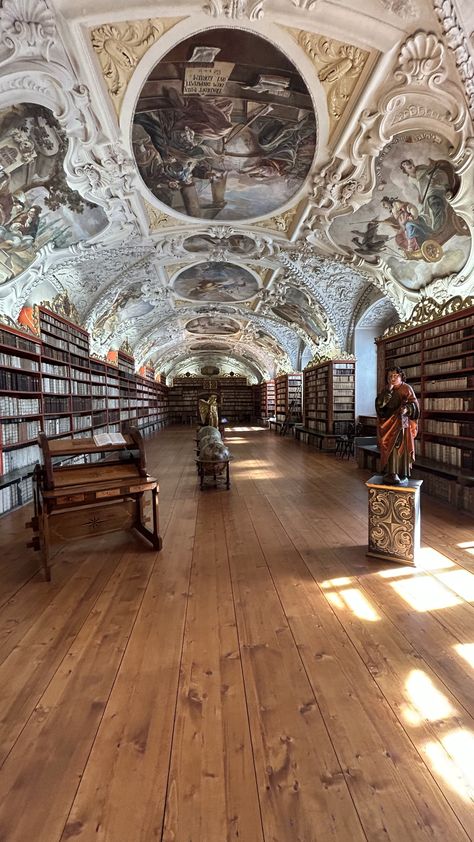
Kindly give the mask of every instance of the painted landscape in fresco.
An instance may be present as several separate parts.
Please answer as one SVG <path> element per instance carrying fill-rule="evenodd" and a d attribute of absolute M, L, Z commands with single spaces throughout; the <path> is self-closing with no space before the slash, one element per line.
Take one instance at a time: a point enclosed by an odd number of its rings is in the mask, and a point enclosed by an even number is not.
<path fill-rule="evenodd" d="M 205 262 L 185 269 L 174 282 L 174 292 L 181 297 L 197 301 L 207 301 L 226 302 L 246 300 L 254 296 L 259 288 L 257 280 L 249 271 L 236 265 L 222 262 Z"/>
<path fill-rule="evenodd" d="M 156 66 L 143 86 L 135 112 L 132 139 L 135 158 L 143 180 L 154 196 L 169 208 L 192 217 L 223 220 L 242 220 L 270 214 L 288 202 L 301 188 L 310 170 L 316 149 L 316 122 L 311 97 L 301 76 L 291 62 L 269 42 L 249 32 L 221 28 L 195 35 L 171 50 Z"/>
<path fill-rule="evenodd" d="M 451 207 L 449 200 L 459 190 L 459 180 L 449 159 L 447 142 L 435 136 L 429 143 L 424 135 L 420 140 L 416 133 L 395 138 L 382 152 L 377 162 L 376 173 L 376 186 L 372 200 L 350 216 L 336 218 L 331 229 L 331 235 L 334 241 L 351 249 L 359 256 L 370 262 L 375 262 L 379 256 L 384 258 L 398 280 L 410 289 L 420 289 L 435 278 L 459 272 L 465 264 L 470 252 L 471 240 L 467 224 Z"/>
<path fill-rule="evenodd" d="M 241 328 L 238 322 L 229 318 L 209 316 L 200 316 L 189 321 L 186 325 L 186 330 L 191 333 L 195 334 L 210 335 L 229 335 L 237 333 Z"/>
<path fill-rule="evenodd" d="M 62 248 L 92 237 L 106 226 L 106 217 L 102 210 L 84 200 L 77 191 L 71 190 L 66 181 L 63 164 L 67 146 L 66 136 L 49 110 L 34 104 L 23 104 L 0 111 L 0 284 L 12 279 L 31 265 L 40 249 L 47 244 Z"/>

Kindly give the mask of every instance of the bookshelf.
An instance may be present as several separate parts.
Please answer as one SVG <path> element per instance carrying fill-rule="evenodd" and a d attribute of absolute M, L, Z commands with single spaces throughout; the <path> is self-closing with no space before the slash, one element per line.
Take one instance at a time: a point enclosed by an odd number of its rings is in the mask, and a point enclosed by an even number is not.
<path fill-rule="evenodd" d="M 160 380 L 152 379 L 153 368 L 148 367 L 143 376 L 135 374 L 133 357 L 120 351 L 112 353 L 112 360 L 99 360 L 89 355 L 89 335 L 86 331 L 44 307 L 38 307 L 39 338 L 0 323 L 0 514 L 26 502 L 32 495 L 32 471 L 39 457 L 37 435 L 42 431 L 50 438 L 82 438 L 103 432 L 119 432 L 123 423 L 137 426 L 145 436 L 157 431 L 167 423 L 167 386 Z"/>
<path fill-rule="evenodd" d="M 226 418 L 229 423 L 242 422 L 249 423 L 253 414 L 254 398 L 251 385 L 249 386 L 245 377 L 221 377 L 216 378 L 192 377 L 187 378 L 183 376 L 174 378 L 173 384 L 169 389 L 169 406 L 170 418 L 173 423 L 198 423 L 199 414 L 198 409 L 199 398 L 206 398 L 213 393 L 218 396 L 219 418 Z"/>
<path fill-rule="evenodd" d="M 291 421 L 299 424 L 302 420 L 303 392 L 303 375 L 300 373 L 292 373 L 278 376 L 274 381 L 275 387 L 275 414 L 277 425 L 284 422 L 289 410 L 290 404 L 293 404 Z"/>
<path fill-rule="evenodd" d="M 253 393 L 253 413 L 254 417 L 259 423 L 267 421 L 269 418 L 273 418 L 275 414 L 275 381 L 271 380 L 257 384 L 252 387 Z"/>
<path fill-rule="evenodd" d="M 306 369 L 304 373 L 304 427 L 319 434 L 333 436 L 346 434 L 350 423 L 354 423 L 355 411 L 355 361 L 331 360 Z"/>
<path fill-rule="evenodd" d="M 421 416 L 416 444 L 416 459 L 413 476 L 424 481 L 423 490 L 440 499 L 470 511 L 474 511 L 474 308 L 469 308 L 391 337 L 378 339 L 378 359 L 379 389 L 382 385 L 386 370 L 392 366 L 402 366 L 420 402 Z"/>
<path fill-rule="evenodd" d="M 0 513 L 21 504 L 32 496 L 32 469 L 28 472 L 28 465 L 37 461 L 39 452 L 36 440 L 42 425 L 41 359 L 41 345 L 40 341 L 8 326 L 0 325 Z"/>

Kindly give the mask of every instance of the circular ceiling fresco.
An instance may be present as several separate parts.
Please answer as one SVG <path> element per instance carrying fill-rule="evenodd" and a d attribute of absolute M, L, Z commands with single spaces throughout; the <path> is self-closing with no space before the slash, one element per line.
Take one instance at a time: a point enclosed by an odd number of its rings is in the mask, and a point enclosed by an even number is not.
<path fill-rule="evenodd" d="M 242 301 L 254 296 L 258 290 L 259 286 L 254 276 L 247 270 L 234 264 L 221 262 L 204 262 L 188 268 L 181 272 L 174 282 L 174 290 L 179 296 L 196 301 L 214 301 L 219 302 Z"/>
<path fill-rule="evenodd" d="M 170 209 L 192 217 L 233 221 L 253 218 L 273 213 L 299 192 L 311 167 L 316 148 L 316 122 L 311 96 L 301 76 L 292 63 L 273 45 L 252 33 L 221 28 L 194 35 L 175 47 L 156 65 L 143 86 L 134 114 L 132 140 L 135 158 L 143 180 L 154 196 Z"/>

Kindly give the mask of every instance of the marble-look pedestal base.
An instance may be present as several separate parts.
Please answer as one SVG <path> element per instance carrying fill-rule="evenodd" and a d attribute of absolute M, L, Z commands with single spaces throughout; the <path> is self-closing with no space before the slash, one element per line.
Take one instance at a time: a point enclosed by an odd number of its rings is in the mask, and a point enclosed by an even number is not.
<path fill-rule="evenodd" d="M 420 543 L 420 498 L 421 480 L 409 480 L 406 485 L 386 485 L 382 476 L 375 475 L 367 481 L 369 504 L 368 550 L 369 557 L 411 565 L 415 565 Z"/>

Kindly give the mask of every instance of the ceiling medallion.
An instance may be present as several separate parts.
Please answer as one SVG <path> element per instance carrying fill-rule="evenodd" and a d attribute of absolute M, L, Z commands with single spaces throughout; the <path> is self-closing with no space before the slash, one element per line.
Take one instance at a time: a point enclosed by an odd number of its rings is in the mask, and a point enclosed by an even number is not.
<path fill-rule="evenodd" d="M 248 220 L 273 214 L 300 191 L 311 169 L 317 145 L 317 127 L 312 98 L 301 75 L 291 61 L 271 43 L 254 33 L 237 29 L 216 28 L 190 37 L 169 51 L 153 69 L 144 84 L 137 103 L 133 120 L 132 145 L 139 172 L 147 187 L 161 203 L 172 211 L 191 218 L 221 222 Z"/>

